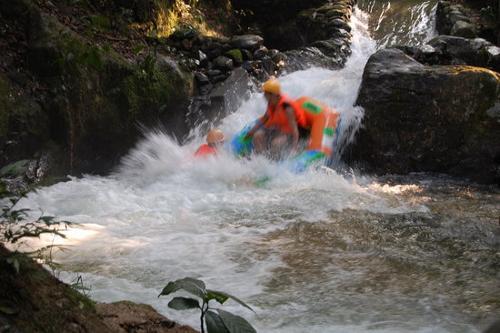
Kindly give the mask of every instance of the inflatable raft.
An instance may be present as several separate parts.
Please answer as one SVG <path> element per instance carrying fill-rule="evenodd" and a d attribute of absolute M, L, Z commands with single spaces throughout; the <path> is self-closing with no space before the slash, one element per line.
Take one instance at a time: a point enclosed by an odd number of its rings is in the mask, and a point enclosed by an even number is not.
<path fill-rule="evenodd" d="M 305 150 L 289 160 L 290 169 L 295 172 L 302 172 L 314 165 L 323 165 L 327 164 L 334 150 L 340 124 L 340 118 L 338 113 L 330 111 L 327 107 L 319 102 L 307 97 L 303 97 L 296 100 L 297 105 L 303 109 L 309 126 L 309 131 L 308 144 Z M 249 156 L 253 150 L 252 138 L 246 136 L 256 123 L 257 120 L 247 126 L 233 137 L 231 144 L 231 150 L 236 156 L 243 157 Z"/>

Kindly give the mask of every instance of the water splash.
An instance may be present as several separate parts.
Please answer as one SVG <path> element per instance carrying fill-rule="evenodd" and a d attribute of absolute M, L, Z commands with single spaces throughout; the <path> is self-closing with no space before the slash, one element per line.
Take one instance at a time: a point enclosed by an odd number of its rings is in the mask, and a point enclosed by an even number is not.
<path fill-rule="evenodd" d="M 416 1 L 412 0 L 389 1 L 383 0 L 361 0 L 357 4 L 370 15 L 369 24 L 369 29 L 380 47 L 388 47 L 396 45 L 410 45 L 415 46 L 422 45 L 436 35 L 435 24 L 436 17 L 435 13 L 437 6 L 437 0 Z"/>

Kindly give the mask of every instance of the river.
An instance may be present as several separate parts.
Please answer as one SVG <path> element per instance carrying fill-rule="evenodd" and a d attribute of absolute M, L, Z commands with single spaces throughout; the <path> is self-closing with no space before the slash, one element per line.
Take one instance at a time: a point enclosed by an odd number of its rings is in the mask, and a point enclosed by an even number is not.
<path fill-rule="evenodd" d="M 129 154 L 115 173 L 107 177 L 87 176 L 41 189 L 31 194 L 20 204 L 77 223 L 67 233 L 67 239 L 55 241 L 69 250 L 55 253 L 55 259 L 62 264 L 61 278 L 69 282 L 79 273 L 94 299 L 107 302 L 125 299 L 150 304 L 170 318 L 198 327 L 197 312 L 177 312 L 167 308 L 168 299 L 156 297 L 168 281 L 188 276 L 204 279 L 210 289 L 223 290 L 239 297 L 256 309 L 254 314 L 230 301 L 223 307 L 245 317 L 261 332 L 479 332 L 500 312 L 500 192 L 497 188 L 477 185 L 439 175 L 415 174 L 404 176 L 371 177 L 360 174 L 310 171 L 299 175 L 289 173 L 285 168 L 258 157 L 242 161 L 223 154 L 217 160 L 195 161 L 191 155 L 204 138 L 198 137 L 183 147 L 161 132 L 150 132 Z M 283 89 L 292 96 L 309 95 L 318 98 L 341 112 L 345 128 L 342 141 L 350 142 L 363 115 L 363 109 L 354 107 L 364 65 L 370 55 L 379 47 L 401 43 L 419 44 L 433 36 L 433 13 L 436 1 L 367 1 L 359 1 L 353 20 L 353 53 L 344 69 L 337 71 L 315 68 L 288 74 L 281 78 Z M 265 105 L 262 95 L 254 94 L 233 114 L 223 120 L 222 129 L 229 135 L 263 112 Z M 271 180 L 257 188 L 251 180 L 266 175 Z"/>

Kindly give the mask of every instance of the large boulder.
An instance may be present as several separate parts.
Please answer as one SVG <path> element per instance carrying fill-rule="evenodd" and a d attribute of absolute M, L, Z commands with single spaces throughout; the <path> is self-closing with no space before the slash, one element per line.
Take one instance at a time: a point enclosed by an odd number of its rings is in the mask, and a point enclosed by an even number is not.
<path fill-rule="evenodd" d="M 368 170 L 378 173 L 406 173 L 416 171 L 441 172 L 467 177 L 483 183 L 500 182 L 500 74 L 487 69 L 469 66 L 428 66 L 421 64 L 398 49 L 383 49 L 374 54 L 369 60 L 365 69 L 357 103 L 366 110 L 361 129 L 347 159 Z"/>

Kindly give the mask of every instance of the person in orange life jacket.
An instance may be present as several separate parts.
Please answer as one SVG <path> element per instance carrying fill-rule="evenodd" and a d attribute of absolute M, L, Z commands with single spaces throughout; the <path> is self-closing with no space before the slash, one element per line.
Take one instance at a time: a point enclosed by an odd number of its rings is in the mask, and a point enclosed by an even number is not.
<path fill-rule="evenodd" d="M 196 157 L 200 157 L 213 156 L 217 154 L 217 149 L 224 143 L 225 139 L 224 133 L 218 129 L 213 129 L 208 132 L 206 139 L 207 144 L 202 144 L 197 150 L 194 155 Z"/>
<path fill-rule="evenodd" d="M 259 118 L 255 126 L 248 132 L 247 137 L 253 138 L 254 152 L 259 153 L 269 152 L 274 157 L 281 156 L 284 148 L 290 147 L 292 151 L 296 150 L 299 138 L 299 134 L 293 101 L 281 92 L 280 82 L 276 78 L 271 78 L 262 85 L 263 91 L 268 104 L 265 114 Z"/>

